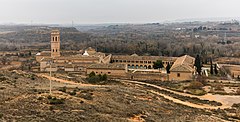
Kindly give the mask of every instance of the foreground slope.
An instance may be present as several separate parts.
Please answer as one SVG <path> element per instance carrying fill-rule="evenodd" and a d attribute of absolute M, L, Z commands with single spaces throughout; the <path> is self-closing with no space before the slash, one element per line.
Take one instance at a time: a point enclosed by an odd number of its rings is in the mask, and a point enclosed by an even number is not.
<path fill-rule="evenodd" d="M 0 121 L 14 121 L 12 120 L 21 121 L 124 121 L 196 121 L 224 121 L 221 119 L 216 117 L 210 112 L 206 112 L 206 110 L 192 108 L 171 102 L 158 95 L 151 92 L 143 86 L 129 83 L 119 83 L 117 82 L 112 84 L 99 86 L 93 85 L 85 86 L 68 84 L 59 82 L 53 82 L 53 93 L 51 97 L 49 97 L 48 89 L 49 81 L 46 79 L 40 78 L 34 75 L 24 74 L 18 74 L 14 72 L 9 72 L 1 72 L 0 79 Z"/>

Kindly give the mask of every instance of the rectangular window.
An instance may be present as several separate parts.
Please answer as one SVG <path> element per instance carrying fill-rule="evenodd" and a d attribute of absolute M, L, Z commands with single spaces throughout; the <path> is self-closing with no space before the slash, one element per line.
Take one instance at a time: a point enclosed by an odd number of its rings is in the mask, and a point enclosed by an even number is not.
<path fill-rule="evenodd" d="M 177 77 L 180 77 L 180 73 L 177 73 Z"/>

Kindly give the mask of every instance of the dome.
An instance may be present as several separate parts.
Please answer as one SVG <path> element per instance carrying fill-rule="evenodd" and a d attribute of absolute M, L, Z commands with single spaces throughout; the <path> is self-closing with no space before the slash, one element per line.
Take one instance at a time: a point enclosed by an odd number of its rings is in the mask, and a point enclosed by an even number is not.
<path fill-rule="evenodd" d="M 87 53 L 86 49 L 83 55 L 84 56 L 89 56 L 88 51 Z"/>
<path fill-rule="evenodd" d="M 139 56 L 135 53 L 130 56 Z"/>
<path fill-rule="evenodd" d="M 39 51 L 36 55 L 36 56 L 40 56 L 41 54 Z"/>

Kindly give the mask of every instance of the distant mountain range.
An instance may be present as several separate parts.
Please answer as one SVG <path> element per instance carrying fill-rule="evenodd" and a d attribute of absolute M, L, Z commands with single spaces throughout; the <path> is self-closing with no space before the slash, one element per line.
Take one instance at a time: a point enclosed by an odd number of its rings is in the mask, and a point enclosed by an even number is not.
<path fill-rule="evenodd" d="M 88 24 L 73 24 L 75 25 L 69 24 L 49 24 L 33 23 L 35 24 L 28 23 L 30 24 L 24 23 L 16 23 L 10 22 L 12 23 L 0 23 L 0 25 L 9 25 L 13 26 L 17 25 L 20 26 L 41 26 L 58 27 L 76 27 L 78 30 L 83 31 L 87 31 L 93 29 L 104 27 L 106 27 L 112 25 L 118 25 L 135 24 L 140 24 L 138 23 L 112 23 Z M 240 17 L 213 17 L 209 18 L 196 18 L 180 19 L 158 22 L 161 23 L 175 23 L 192 22 L 229 22 L 233 20 L 235 20 L 240 21 Z M 152 24 L 148 22 L 144 23 L 141 24 Z"/>

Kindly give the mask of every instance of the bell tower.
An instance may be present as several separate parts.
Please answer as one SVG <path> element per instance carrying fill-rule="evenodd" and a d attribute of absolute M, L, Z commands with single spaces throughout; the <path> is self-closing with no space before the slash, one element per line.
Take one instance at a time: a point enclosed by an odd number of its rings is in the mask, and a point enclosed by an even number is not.
<path fill-rule="evenodd" d="M 52 30 L 51 35 L 51 56 L 52 58 L 59 57 L 60 57 L 60 31 L 58 30 Z"/>

